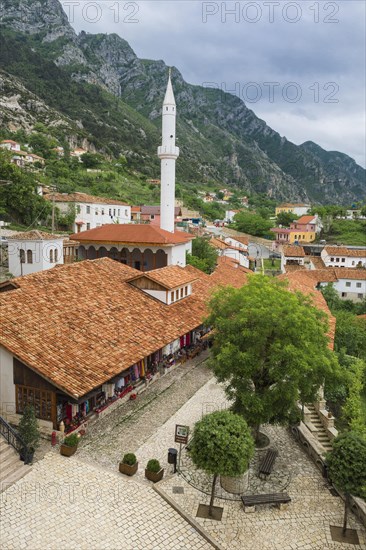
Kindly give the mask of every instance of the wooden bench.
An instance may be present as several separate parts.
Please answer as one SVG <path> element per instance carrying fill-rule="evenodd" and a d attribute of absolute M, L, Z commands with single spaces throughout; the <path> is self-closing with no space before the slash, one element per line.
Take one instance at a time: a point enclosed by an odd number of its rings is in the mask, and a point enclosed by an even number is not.
<path fill-rule="evenodd" d="M 274 504 L 278 505 L 280 509 L 285 508 L 281 505 L 287 505 L 291 500 L 290 496 L 286 493 L 271 493 L 273 494 L 251 495 L 242 495 L 241 499 L 243 503 L 245 511 L 255 511 L 255 506 L 263 504 Z"/>
<path fill-rule="evenodd" d="M 264 475 L 265 480 L 267 477 L 272 471 L 278 452 L 276 449 L 269 449 L 260 464 L 259 469 L 259 476 L 261 479 Z"/>

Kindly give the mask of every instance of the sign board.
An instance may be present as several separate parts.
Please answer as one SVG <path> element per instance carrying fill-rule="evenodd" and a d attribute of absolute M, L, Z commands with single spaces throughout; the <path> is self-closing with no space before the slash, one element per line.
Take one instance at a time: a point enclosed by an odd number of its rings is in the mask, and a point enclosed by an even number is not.
<path fill-rule="evenodd" d="M 189 426 L 180 425 L 176 425 L 175 430 L 175 442 L 177 443 L 186 444 L 188 443 L 189 427 Z"/>

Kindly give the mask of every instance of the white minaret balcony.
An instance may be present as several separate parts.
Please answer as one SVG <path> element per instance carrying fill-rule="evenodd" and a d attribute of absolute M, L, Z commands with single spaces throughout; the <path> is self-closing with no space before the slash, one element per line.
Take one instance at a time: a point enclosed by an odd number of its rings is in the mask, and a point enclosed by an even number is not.
<path fill-rule="evenodd" d="M 158 151 L 157 153 L 159 158 L 162 159 L 166 159 L 166 158 L 175 160 L 178 158 L 179 154 L 179 148 L 172 144 L 173 145 L 163 145 L 158 147 Z"/>

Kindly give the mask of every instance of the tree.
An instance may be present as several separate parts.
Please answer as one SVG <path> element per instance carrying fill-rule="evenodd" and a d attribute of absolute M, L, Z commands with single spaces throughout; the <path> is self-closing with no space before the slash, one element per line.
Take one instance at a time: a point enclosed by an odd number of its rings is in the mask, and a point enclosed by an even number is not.
<path fill-rule="evenodd" d="M 242 211 L 235 215 L 234 222 L 235 228 L 239 231 L 252 235 L 259 236 L 269 236 L 269 231 L 272 226 L 272 222 L 263 218 L 259 215 L 251 212 Z"/>
<path fill-rule="evenodd" d="M 102 163 L 103 159 L 103 157 L 99 154 L 97 154 L 89 153 L 88 152 L 81 155 L 81 159 L 83 164 L 86 168 L 97 168 Z"/>
<path fill-rule="evenodd" d="M 193 240 L 192 245 L 192 254 L 187 253 L 186 258 L 187 263 L 209 274 L 214 270 L 216 265 L 217 259 L 217 253 L 216 249 L 212 247 L 207 239 L 202 237 L 198 237 Z"/>
<path fill-rule="evenodd" d="M 292 222 L 298 218 L 297 215 L 296 215 L 291 212 L 280 212 L 277 216 L 276 220 L 278 225 L 283 225 L 281 226 L 289 227 Z"/>
<path fill-rule="evenodd" d="M 240 476 L 248 470 L 250 461 L 254 453 L 254 443 L 247 424 L 244 419 L 230 411 L 217 411 L 206 416 L 201 420 L 195 424 L 190 451 L 190 455 L 194 464 L 200 469 L 202 469 L 213 476 L 210 504 L 209 507 L 209 515 L 212 516 L 216 482 L 218 475 L 233 476 L 231 477 Z"/>
<path fill-rule="evenodd" d="M 336 314 L 336 318 L 335 349 L 338 351 L 344 350 L 349 355 L 366 360 L 366 318 L 359 318 L 351 313 L 346 311 L 338 311 Z"/>
<path fill-rule="evenodd" d="M 27 463 L 31 461 L 30 455 L 33 456 L 34 450 L 39 446 L 40 433 L 37 419 L 35 415 L 35 411 L 33 406 L 27 405 L 24 409 L 23 414 L 19 423 L 18 428 L 18 432 L 26 448 L 21 450 L 24 455 L 25 461 Z"/>
<path fill-rule="evenodd" d="M 351 494 L 366 499 L 366 439 L 362 434 L 353 431 L 349 431 L 337 437 L 333 442 L 333 449 L 326 457 L 329 475 L 332 481 L 341 491 L 345 493 L 345 503 L 343 529 L 344 536 L 347 528 L 347 518 Z"/>
<path fill-rule="evenodd" d="M 210 314 L 206 322 L 208 326 L 212 326 L 215 336 L 212 351 L 211 366 L 218 381 L 226 383 L 226 392 L 229 398 L 233 400 L 233 410 L 241 414 L 252 428 L 257 439 L 261 423 L 288 423 L 295 413 L 298 399 L 303 403 L 314 401 L 319 388 L 329 376 L 334 376 L 340 372 L 336 356 L 329 348 L 328 321 L 326 314 L 313 306 L 311 298 L 298 292 L 289 292 L 283 282 L 259 275 L 248 276 L 248 284 L 239 289 L 227 287 L 215 292 L 209 304 Z"/>

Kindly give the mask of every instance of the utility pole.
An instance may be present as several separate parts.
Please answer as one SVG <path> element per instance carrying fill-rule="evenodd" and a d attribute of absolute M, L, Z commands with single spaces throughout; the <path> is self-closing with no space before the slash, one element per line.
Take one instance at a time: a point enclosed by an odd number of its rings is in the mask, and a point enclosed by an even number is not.
<path fill-rule="evenodd" d="M 56 187 L 52 186 L 52 228 L 51 233 L 54 234 L 55 228 L 55 188 Z"/>

